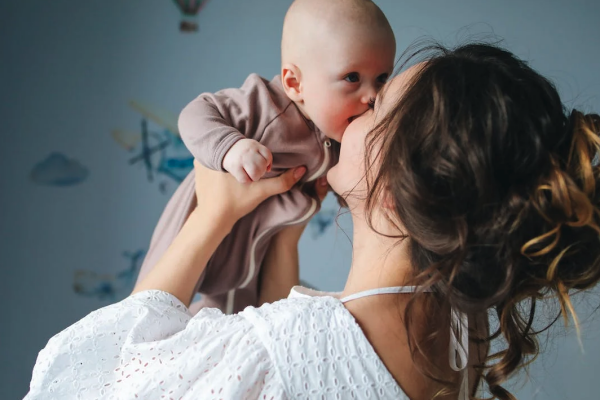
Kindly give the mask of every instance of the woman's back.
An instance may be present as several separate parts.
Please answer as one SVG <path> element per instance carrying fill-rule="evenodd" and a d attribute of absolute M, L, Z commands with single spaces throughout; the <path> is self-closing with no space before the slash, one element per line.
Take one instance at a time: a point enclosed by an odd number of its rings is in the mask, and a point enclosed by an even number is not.
<path fill-rule="evenodd" d="M 379 296 L 367 298 L 360 302 L 350 302 L 345 305 L 354 318 L 390 373 L 411 400 L 428 400 L 433 398 L 444 386 L 424 374 L 413 360 L 413 351 L 409 345 L 405 324 L 402 317 L 410 300 L 408 295 L 402 296 Z M 442 329 L 436 340 L 432 340 L 428 353 L 436 356 L 435 364 L 439 367 L 440 376 L 446 380 L 460 386 L 463 375 L 462 371 L 454 371 L 449 361 L 449 353 L 456 350 L 451 339 L 451 330 L 449 325 L 447 330 Z M 488 345 L 484 343 L 477 344 L 472 341 L 468 345 L 468 389 L 471 394 L 476 392 L 480 380 L 474 366 L 483 363 L 488 352 Z M 415 312 L 414 329 L 415 336 L 426 335 L 431 324 L 436 321 L 435 316 L 427 312 L 427 305 L 422 303 Z M 483 315 L 478 318 L 472 317 L 468 319 L 473 335 L 483 338 L 489 335 L 487 316 Z M 438 397 L 442 400 L 456 400 L 456 394 Z"/>

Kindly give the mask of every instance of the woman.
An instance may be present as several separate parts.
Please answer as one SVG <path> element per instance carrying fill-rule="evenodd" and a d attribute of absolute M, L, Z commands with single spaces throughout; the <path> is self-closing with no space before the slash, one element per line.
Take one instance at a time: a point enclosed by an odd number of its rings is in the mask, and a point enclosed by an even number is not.
<path fill-rule="evenodd" d="M 338 295 L 294 289 L 288 299 L 228 316 L 208 308 L 193 317 L 186 311 L 201 267 L 236 221 L 269 196 L 289 189 L 303 173 L 301 167 L 280 177 L 242 186 L 229 176 L 197 167 L 197 187 L 211 187 L 215 196 L 199 196 L 200 203 L 165 256 L 128 299 L 95 312 L 51 339 L 36 361 L 29 398 L 107 397 L 122 398 L 344 399 L 357 398 L 465 399 L 474 396 L 481 382 L 498 399 L 514 398 L 500 385 L 538 351 L 533 326 L 536 300 L 543 295 L 556 295 L 565 317 L 573 313 L 568 292 L 595 286 L 600 276 L 598 167 L 591 163 L 599 148 L 600 117 L 573 112 L 566 114 L 554 86 L 511 54 L 493 46 L 474 44 L 451 50 L 435 47 L 436 53 L 394 78 L 380 95 L 373 109 L 351 123 L 342 138 L 340 161 L 328 174 L 329 185 L 347 201 L 354 224 L 353 262 L 344 291 Z M 488 355 L 488 309 L 496 313 L 507 346 L 495 359 Z"/>

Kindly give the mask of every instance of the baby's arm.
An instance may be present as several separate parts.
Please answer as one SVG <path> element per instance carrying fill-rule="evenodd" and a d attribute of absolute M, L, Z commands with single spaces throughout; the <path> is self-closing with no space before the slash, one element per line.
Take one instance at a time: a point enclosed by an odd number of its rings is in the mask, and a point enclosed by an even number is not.
<path fill-rule="evenodd" d="M 195 158 L 202 164 L 210 169 L 231 172 L 240 183 L 260 179 L 270 168 L 272 160 L 271 152 L 264 146 L 253 139 L 261 135 L 266 123 L 265 109 L 269 103 L 269 92 L 261 78 L 252 74 L 240 89 L 227 89 L 214 93 L 206 93 L 199 96 L 187 105 L 180 114 L 178 126 L 182 140 Z"/>

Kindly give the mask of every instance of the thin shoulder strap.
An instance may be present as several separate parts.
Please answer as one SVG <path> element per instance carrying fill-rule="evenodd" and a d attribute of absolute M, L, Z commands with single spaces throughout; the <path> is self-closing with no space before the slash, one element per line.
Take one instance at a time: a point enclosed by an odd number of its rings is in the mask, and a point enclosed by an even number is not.
<path fill-rule="evenodd" d="M 470 397 L 469 391 L 470 391 L 468 380 L 469 371 L 468 370 L 468 352 L 469 348 L 468 323 L 468 316 L 464 313 L 457 311 L 452 307 L 451 312 L 450 343 L 449 352 L 450 367 L 455 371 L 462 373 L 462 379 L 458 399 L 461 400 L 468 400 Z M 457 357 L 459 361 L 457 364 Z"/>
<path fill-rule="evenodd" d="M 355 293 L 340 299 L 341 302 L 343 303 L 365 297 L 370 296 L 382 294 L 414 293 L 418 288 L 415 286 L 399 286 L 397 287 L 389 287 L 377 288 Z"/>

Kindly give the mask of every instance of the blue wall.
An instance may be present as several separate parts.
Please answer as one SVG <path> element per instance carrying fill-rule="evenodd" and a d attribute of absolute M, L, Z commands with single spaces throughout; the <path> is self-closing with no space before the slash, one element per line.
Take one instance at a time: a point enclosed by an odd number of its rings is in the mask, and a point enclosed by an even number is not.
<path fill-rule="evenodd" d="M 116 275 L 131 264 L 122 253 L 146 249 L 153 227 L 177 182 L 161 174 L 149 182 L 143 163 L 127 164 L 139 149 L 139 144 L 131 153 L 117 144 L 110 134 L 115 128 L 140 133 L 141 115 L 128 105 L 132 99 L 175 113 L 200 92 L 240 85 L 251 71 L 270 78 L 278 72 L 281 23 L 290 0 L 211 0 L 199 16 L 200 32 L 182 35 L 178 29 L 180 15 L 171 0 L 49 1 L 0 2 L 0 270 L 0 361 L 0 399 L 17 399 L 25 394 L 37 353 L 51 336 L 93 310 L 114 300 L 76 294 L 73 288 L 75 270 Z M 600 54 L 598 50 L 600 3 L 592 1 L 427 0 L 379 0 L 397 34 L 399 52 L 423 34 L 451 44 L 477 33 L 493 32 L 506 39 L 505 45 L 532 63 L 539 71 L 556 81 L 567 103 L 600 111 Z M 555 331 L 562 334 L 549 343 L 548 352 L 532 366 L 532 381 L 514 389 L 524 399 L 596 399 L 597 374 L 600 369 L 599 323 L 597 317 L 583 325 L 585 355 L 581 353 L 573 332 Z M 347 235 L 352 234 L 346 217 L 339 218 L 346 231 L 330 228 L 322 238 L 314 240 L 308 231 L 301 243 L 302 279 L 323 289 L 341 290 L 350 260 Z M 79 184 L 61 187 L 36 183 L 31 180 L 32 168 L 56 151 L 78 162 L 69 164 L 85 179 Z M 164 128 L 150 121 L 149 130 L 161 133 Z M 584 316 L 595 304 L 579 304 Z M 126 295 L 127 287 L 114 295 L 117 300 Z M 173 144 L 168 151 L 178 153 Z M 331 198 L 326 208 L 334 208 Z"/>

